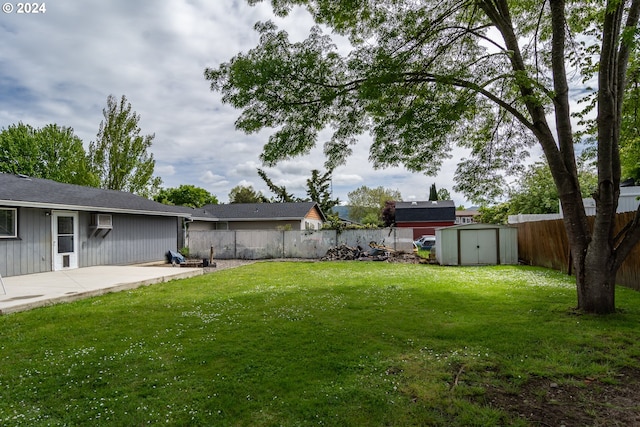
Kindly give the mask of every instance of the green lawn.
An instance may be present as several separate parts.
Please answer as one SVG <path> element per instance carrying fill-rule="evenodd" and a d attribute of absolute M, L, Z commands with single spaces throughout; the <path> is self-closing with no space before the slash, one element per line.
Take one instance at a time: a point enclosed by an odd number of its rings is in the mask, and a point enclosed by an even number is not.
<path fill-rule="evenodd" d="M 547 269 L 509 266 L 468 268 L 360 262 L 265 262 L 198 277 L 0 317 L 0 425 L 104 425 L 129 426 L 155 424 L 186 426 L 398 426 L 413 425 L 462 426 L 527 425 L 525 421 L 492 405 L 487 397 L 488 389 L 516 394 L 531 381 L 543 378 L 560 385 L 580 386 L 586 378 L 601 384 L 616 384 L 621 369 L 639 364 L 640 294 L 621 287 L 616 297 L 620 313 L 605 317 L 576 314 L 574 279 Z"/>

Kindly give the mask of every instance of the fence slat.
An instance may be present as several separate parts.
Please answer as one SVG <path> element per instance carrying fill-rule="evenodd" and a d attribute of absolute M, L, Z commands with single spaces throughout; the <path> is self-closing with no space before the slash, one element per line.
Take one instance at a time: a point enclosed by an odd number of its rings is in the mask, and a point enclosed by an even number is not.
<path fill-rule="evenodd" d="M 569 272 L 569 247 L 563 222 L 563 220 L 551 220 L 521 223 L 517 224 L 518 232 L 518 250 L 520 258 L 527 264 L 555 269 L 565 272 Z M 617 274 L 617 283 L 636 290 L 640 290 L 640 245 L 637 245 L 622 265 Z M 619 213 L 616 218 L 616 233 L 635 217 L 635 212 Z M 593 225 L 593 217 L 589 217 L 590 225 Z"/>

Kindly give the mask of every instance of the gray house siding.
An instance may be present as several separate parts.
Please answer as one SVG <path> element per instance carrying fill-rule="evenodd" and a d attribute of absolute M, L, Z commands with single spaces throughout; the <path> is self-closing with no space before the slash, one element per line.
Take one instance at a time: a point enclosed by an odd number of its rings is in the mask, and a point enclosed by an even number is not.
<path fill-rule="evenodd" d="M 100 235 L 91 236 L 91 212 L 79 212 L 78 261 L 79 267 L 103 265 L 123 265 L 164 260 L 167 250 L 177 251 L 178 245 L 182 238 L 180 218 L 172 217 L 120 214 L 112 214 L 113 228 L 104 238 Z M 52 271 L 52 230 L 50 210 L 33 208 L 18 208 L 18 239 L 0 239 L 0 274 L 4 277 Z"/>
<path fill-rule="evenodd" d="M 90 223 L 91 217 L 90 213 L 81 213 L 79 222 L 81 247 L 79 262 L 79 267 L 84 267 L 100 265 L 122 265 L 157 261 L 165 259 L 165 255 L 168 250 L 177 251 L 179 239 L 178 219 L 174 217 L 159 217 L 135 215 L 112 214 L 113 228 L 103 239 L 102 235 L 91 236 Z"/>
<path fill-rule="evenodd" d="M 51 271 L 51 217 L 45 214 L 45 210 L 29 208 L 19 208 L 17 212 L 18 216 L 18 239 L 0 239 L 0 275 L 7 276 L 37 273 Z"/>

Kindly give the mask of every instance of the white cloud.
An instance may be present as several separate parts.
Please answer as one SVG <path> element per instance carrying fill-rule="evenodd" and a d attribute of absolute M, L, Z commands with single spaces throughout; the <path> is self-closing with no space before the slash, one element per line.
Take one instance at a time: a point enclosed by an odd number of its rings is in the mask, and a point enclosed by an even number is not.
<path fill-rule="evenodd" d="M 357 174 L 347 174 L 343 173 L 341 174 L 334 174 L 333 181 L 334 185 L 351 186 L 358 186 L 363 185 L 364 179 L 363 177 Z"/>
<path fill-rule="evenodd" d="M 239 0 L 130 0 L 86 1 L 58 0 L 48 5 L 46 14 L 39 16 L 4 15 L 0 17 L 0 35 L 3 41 L 0 51 L 0 128 L 20 121 L 39 127 L 52 123 L 72 127 L 87 146 L 96 136 L 108 95 L 125 96 L 139 115 L 142 134 L 155 134 L 152 150 L 156 163 L 156 172 L 168 188 L 182 184 L 203 185 L 223 202 L 234 185 L 249 185 L 269 196 L 269 192 L 255 170 L 263 167 L 277 185 L 283 185 L 301 197 L 305 197 L 306 181 L 312 169 L 323 170 L 322 146 L 312 150 L 311 154 L 283 162 L 272 168 L 265 168 L 258 157 L 271 131 L 248 135 L 234 129 L 239 111 L 221 103 L 221 94 L 211 92 L 203 74 L 206 67 L 216 68 L 240 52 L 249 50 L 257 44 L 258 36 L 253 29 L 255 21 L 271 19 L 288 32 L 293 40 L 304 39 L 314 22 L 306 11 L 297 6 L 285 20 L 272 16 L 269 2 L 259 2 L 254 8 Z M 399 189 L 405 197 L 426 198 L 429 183 L 441 181 L 451 192 L 451 173 L 446 170 L 437 179 L 407 172 L 401 168 L 373 171 L 368 161 L 368 137 L 364 135 L 347 164 L 334 171 L 333 188 L 335 196 L 345 201 L 349 192 L 362 185 Z M 338 45 L 343 51 L 348 43 L 339 38 Z M 327 140 L 323 132 L 319 141 Z"/>
<path fill-rule="evenodd" d="M 157 175 L 166 176 L 172 176 L 176 174 L 175 166 L 171 165 L 165 165 L 160 167 L 156 166 L 155 168 L 155 172 Z"/>
<path fill-rule="evenodd" d="M 226 183 L 228 182 L 225 178 L 225 177 L 221 175 L 217 175 L 210 171 L 206 171 L 205 173 L 200 176 L 200 181 L 208 185 L 218 185 L 222 182 Z"/>

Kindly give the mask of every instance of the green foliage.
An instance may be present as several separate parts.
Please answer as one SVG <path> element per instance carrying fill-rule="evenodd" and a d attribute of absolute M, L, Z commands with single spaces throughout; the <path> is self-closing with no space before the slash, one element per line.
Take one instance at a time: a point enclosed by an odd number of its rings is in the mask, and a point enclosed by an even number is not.
<path fill-rule="evenodd" d="M 559 200 L 558 191 L 554 183 L 551 173 L 547 164 L 540 162 L 536 162 L 527 169 L 522 175 L 518 181 L 518 188 L 511 193 L 511 197 L 509 201 L 510 206 L 509 210 L 510 214 L 546 214 L 559 212 Z"/>
<path fill-rule="evenodd" d="M 574 285 L 566 274 L 538 268 L 511 266 L 461 268 L 365 262 L 264 262 L 170 283 L 163 283 L 0 317 L 2 399 L 0 405 L 1 426 L 131 426 L 154 425 L 183 426 L 492 426 L 520 426 L 536 424 L 528 419 L 527 399 L 519 399 L 519 411 L 486 397 L 504 394 L 516 399 L 522 395 L 533 396 L 531 387 L 542 383 L 540 399 L 549 393 L 549 383 L 558 384 L 556 396 L 569 393 L 574 404 L 561 408 L 566 411 L 608 408 L 600 388 L 606 383 L 625 381 L 637 366 L 640 344 L 637 338 L 640 321 L 640 293 L 621 288 L 620 312 L 609 317 L 578 315 L 569 309 L 575 305 Z M 584 417 L 595 425 L 609 425 L 615 409 Z M 540 408 L 541 400 L 528 398 L 532 413 Z M 560 425 L 545 415 L 547 424 Z M 589 396 L 600 401 L 593 407 Z M 633 412 L 624 401 L 626 413 Z"/>
<path fill-rule="evenodd" d="M 343 163 L 361 134 L 368 132 L 373 139 L 368 157 L 375 167 L 404 165 L 408 169 L 434 175 L 455 144 L 470 154 L 459 161 L 454 177 L 455 189 L 473 202 L 487 205 L 505 198 L 509 180 L 521 173 L 531 145 L 538 143 L 550 168 L 568 220 L 564 222 L 575 259 L 580 308 L 597 313 L 614 313 L 613 287 L 601 279 L 614 280 L 617 269 L 640 240 L 640 223 L 634 221 L 618 237 L 609 226 L 615 213 L 620 179 L 619 142 L 628 59 L 637 48 L 640 0 L 615 0 L 582 2 L 482 0 L 391 1 L 272 0 L 273 9 L 284 16 L 294 6 L 306 7 L 318 24 L 304 41 L 294 43 L 271 22 L 255 24 L 261 39 L 258 46 L 205 73 L 213 90 L 221 92 L 223 101 L 243 111 L 235 125 L 249 134 L 267 128 L 276 129 L 265 146 L 262 157 L 267 164 L 308 152 L 316 145 L 319 132 L 333 132 L 323 148 L 330 168 Z M 569 64 L 586 85 L 597 72 L 596 141 L 598 181 L 596 227 L 590 227 L 582 204 L 573 127 Z M 322 31 L 320 25 L 350 40 L 350 49 L 339 50 Z"/>
<path fill-rule="evenodd" d="M 366 186 L 361 186 L 360 188 L 348 193 L 349 216 L 354 222 L 364 223 L 365 217 L 369 223 L 381 224 L 381 219 L 382 211 L 388 201 L 402 201 L 402 196 L 398 190 L 394 190 L 386 189 L 381 186 L 376 188 L 370 188 Z"/>
<path fill-rule="evenodd" d="M 99 178 L 101 187 L 107 189 L 131 192 L 145 197 L 152 197 L 159 189 L 162 179 L 153 176 L 155 165 L 153 154 L 148 153 L 155 135 L 141 135 L 141 130 L 138 126 L 140 116 L 134 111 L 123 95 L 119 103 L 112 94 L 107 99 L 107 106 L 103 111 L 104 120 L 101 122 L 96 141 L 90 143 L 89 152 L 92 170 Z"/>
<path fill-rule="evenodd" d="M 52 124 L 46 126 L 40 129 L 34 128 L 29 125 L 18 123 L 0 131 L 0 172 L 16 174 L 22 174 L 36 178 L 43 178 L 65 183 L 89 186 L 98 186 L 97 178 L 89 171 L 88 160 L 81 140 L 73 133 L 73 129 Z"/>
<path fill-rule="evenodd" d="M 510 206 L 509 203 L 502 203 L 491 206 L 481 206 L 479 209 L 479 215 L 476 221 L 481 223 L 492 224 L 508 224 L 508 216 L 512 214 L 510 210 Z"/>
<path fill-rule="evenodd" d="M 315 26 L 306 41 L 291 43 L 286 33 L 277 29 L 273 23 L 257 23 L 256 28 L 260 35 L 260 45 L 246 53 L 241 53 L 217 69 L 208 68 L 204 73 L 213 90 L 222 92 L 223 101 L 243 110 L 236 124 L 238 128 L 250 133 L 266 128 L 276 129 L 265 146 L 262 158 L 268 165 L 307 152 L 316 144 L 319 130 L 331 128 L 335 131 L 324 147 L 328 166 L 341 165 L 360 134 L 370 131 L 374 138 L 369 157 L 376 167 L 405 165 L 409 170 L 435 174 L 454 142 L 471 149 L 475 160 L 468 159 L 458 177 L 472 177 L 496 189 L 503 188 L 502 172 L 513 172 L 532 140 L 524 134 L 524 127 L 517 121 L 505 120 L 505 110 L 513 110 L 521 106 L 515 73 L 509 73 L 510 57 L 506 51 L 491 55 L 485 49 L 486 19 L 471 2 L 461 4 L 455 1 L 417 3 L 405 2 L 365 2 L 279 1 L 272 4 L 282 13 L 295 3 L 307 6 L 319 24 L 325 24 L 350 38 L 354 50 L 343 58 L 330 38 Z M 485 96 L 493 91 L 499 94 L 491 98 L 499 107 L 488 103 Z M 480 170 L 488 172 L 484 178 L 480 178 Z M 478 182 L 467 188 L 479 188 Z"/>
<path fill-rule="evenodd" d="M 164 188 L 160 190 L 156 196 L 154 196 L 154 200 L 158 202 L 171 205 L 186 206 L 196 208 L 198 208 L 208 204 L 218 204 L 217 196 L 213 195 L 203 188 L 197 187 L 193 185 L 184 185 L 174 188 Z"/>
<path fill-rule="evenodd" d="M 526 214 L 551 214 L 559 212 L 559 200 L 558 191 L 555 185 L 548 164 L 538 161 L 528 167 L 519 177 L 517 187 L 509 192 L 510 198 L 506 202 L 489 206 L 485 205 L 479 209 L 480 213 L 479 221 L 485 223 L 506 224 L 509 215 Z M 597 175 L 585 162 L 579 162 L 579 178 L 581 185 L 582 197 L 587 198 L 591 196 L 597 185 Z"/>
<path fill-rule="evenodd" d="M 228 196 L 229 198 L 229 203 L 257 203 L 270 202 L 261 192 L 256 192 L 252 186 L 240 186 L 240 185 L 231 189 L 231 190 Z"/>
<path fill-rule="evenodd" d="M 330 169 L 321 175 L 320 171 L 316 169 L 311 171 L 311 177 L 307 179 L 307 199 L 297 197 L 287 191 L 286 187 L 277 185 L 269 178 L 264 170 L 258 168 L 258 174 L 269 188 L 275 196 L 271 201 L 276 203 L 291 202 L 313 201 L 317 203 L 324 214 L 331 212 L 332 208 L 340 203 L 339 199 L 333 199 L 331 191 L 331 182 L 333 170 Z"/>
<path fill-rule="evenodd" d="M 341 201 L 337 198 L 333 200 L 332 195 L 331 183 L 333 170 L 330 169 L 321 175 L 319 170 L 313 169 L 311 177 L 307 181 L 307 194 L 310 200 L 316 202 L 319 206 L 322 212 L 326 215 L 332 211 L 333 207 L 338 205 Z"/>
<path fill-rule="evenodd" d="M 627 74 L 628 78 L 628 84 L 623 104 L 621 129 L 620 140 L 620 158 L 623 178 L 632 178 L 636 181 L 640 182 L 640 61 L 637 53 L 632 58 Z"/>
<path fill-rule="evenodd" d="M 374 212 L 369 212 L 362 218 L 360 222 L 364 225 L 369 226 L 373 226 L 378 227 L 383 225 L 383 222 L 381 218 L 381 214 Z"/>
<path fill-rule="evenodd" d="M 518 186 L 510 192 L 510 198 L 508 202 L 509 208 L 509 215 L 522 214 L 547 214 L 559 212 L 559 200 L 558 191 L 553 180 L 549 166 L 545 163 L 539 161 L 529 166 L 520 176 L 518 182 Z M 597 174 L 585 163 L 579 162 L 579 180 L 581 184 L 582 197 L 585 198 L 591 197 L 597 186 Z"/>
<path fill-rule="evenodd" d="M 258 174 L 269 188 L 276 196 L 270 201 L 277 203 L 285 203 L 296 202 L 301 201 L 301 199 L 288 192 L 285 186 L 277 186 L 266 174 L 266 172 L 261 169 L 258 169 Z"/>
<path fill-rule="evenodd" d="M 439 200 L 438 195 L 438 191 L 434 182 L 430 187 L 429 196 L 428 200 L 431 201 L 435 201 Z"/>
<path fill-rule="evenodd" d="M 430 201 L 447 200 L 451 200 L 451 196 L 449 191 L 445 188 L 437 189 L 435 182 L 430 187 L 428 200 Z"/>
<path fill-rule="evenodd" d="M 442 188 L 437 191 L 438 199 L 439 200 L 452 200 L 452 198 L 450 193 L 446 188 Z"/>

